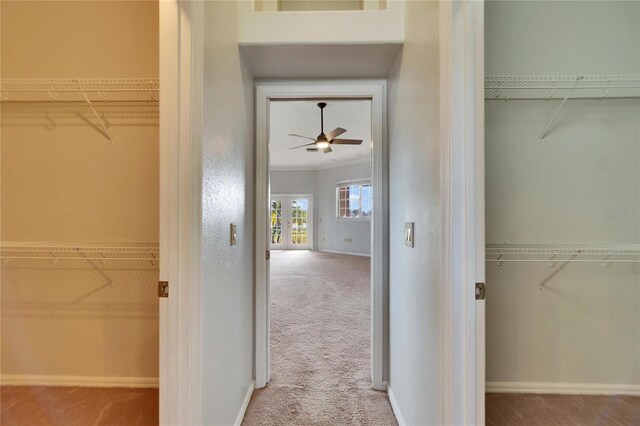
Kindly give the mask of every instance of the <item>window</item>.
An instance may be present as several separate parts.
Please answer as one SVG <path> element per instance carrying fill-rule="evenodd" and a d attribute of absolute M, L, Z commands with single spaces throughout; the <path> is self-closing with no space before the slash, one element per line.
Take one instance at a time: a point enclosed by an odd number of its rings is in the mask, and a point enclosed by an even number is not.
<path fill-rule="evenodd" d="M 337 196 L 337 217 L 341 219 L 367 219 L 371 217 L 372 207 L 372 189 L 370 183 L 348 183 L 346 184 L 339 184 L 336 190 Z"/>

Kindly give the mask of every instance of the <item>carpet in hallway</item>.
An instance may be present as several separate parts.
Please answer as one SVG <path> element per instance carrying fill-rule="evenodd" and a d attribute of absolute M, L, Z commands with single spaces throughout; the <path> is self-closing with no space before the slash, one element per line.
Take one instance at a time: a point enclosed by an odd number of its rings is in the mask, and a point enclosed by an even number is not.
<path fill-rule="evenodd" d="M 243 425 L 397 425 L 386 394 L 372 389 L 370 373 L 370 258 L 305 251 L 278 251 L 271 254 L 271 380 L 266 388 L 255 391 L 244 419 Z"/>

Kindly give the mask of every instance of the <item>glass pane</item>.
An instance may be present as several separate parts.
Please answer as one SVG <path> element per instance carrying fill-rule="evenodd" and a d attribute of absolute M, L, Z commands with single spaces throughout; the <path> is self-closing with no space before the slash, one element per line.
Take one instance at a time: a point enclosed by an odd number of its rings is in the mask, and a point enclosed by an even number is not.
<path fill-rule="evenodd" d="M 362 185 L 362 198 L 361 196 L 362 203 L 362 208 L 361 217 L 370 217 L 372 210 L 372 190 L 371 185 Z"/>
<path fill-rule="evenodd" d="M 308 212 L 309 202 L 305 199 L 297 199 L 291 201 L 291 231 L 290 242 L 294 245 L 303 245 L 307 244 L 308 238 L 307 221 L 308 223 Z"/>
<path fill-rule="evenodd" d="M 350 200 L 349 206 L 350 216 L 353 217 L 359 217 L 360 215 L 360 202 L 359 198 L 354 200 Z"/>
<path fill-rule="evenodd" d="M 282 244 L 282 202 L 279 200 L 272 200 L 271 205 L 271 245 L 278 245 Z"/>

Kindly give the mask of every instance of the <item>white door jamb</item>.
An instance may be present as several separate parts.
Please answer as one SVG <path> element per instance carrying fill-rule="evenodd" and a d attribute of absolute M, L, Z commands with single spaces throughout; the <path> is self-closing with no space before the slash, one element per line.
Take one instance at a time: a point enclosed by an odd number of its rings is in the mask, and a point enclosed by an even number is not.
<path fill-rule="evenodd" d="M 483 2 L 470 0 L 455 0 L 448 2 L 440 2 L 440 71 L 442 148 L 441 152 L 442 230 L 441 280 L 442 332 L 442 424 L 471 425 L 484 425 L 484 301 L 475 301 L 475 282 L 484 282 L 484 100 Z"/>
<path fill-rule="evenodd" d="M 200 366 L 201 314 L 200 304 L 201 182 L 201 144 L 204 39 L 203 2 L 168 0 L 159 3 L 160 21 L 160 260 L 160 280 L 169 282 L 169 296 L 159 300 L 160 334 L 160 425 L 201 424 Z"/>
<path fill-rule="evenodd" d="M 327 80 L 320 81 L 261 82 L 256 85 L 256 215 L 255 236 L 256 240 L 255 277 L 256 286 L 255 337 L 255 370 L 256 388 L 263 388 L 269 380 L 269 298 L 267 280 L 269 271 L 265 253 L 268 249 L 269 209 L 269 171 L 268 127 L 269 102 L 273 99 L 341 99 L 370 99 L 372 107 L 372 181 L 374 189 L 374 213 L 372 219 L 372 351 L 371 355 L 372 383 L 375 389 L 384 390 L 388 379 L 388 204 L 388 180 L 386 110 L 386 80 Z"/>

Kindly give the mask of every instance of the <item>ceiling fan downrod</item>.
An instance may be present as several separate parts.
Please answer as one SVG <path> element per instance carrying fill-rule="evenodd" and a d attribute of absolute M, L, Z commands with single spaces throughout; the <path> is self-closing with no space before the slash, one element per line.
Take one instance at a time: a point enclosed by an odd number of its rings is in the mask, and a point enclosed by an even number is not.
<path fill-rule="evenodd" d="M 316 105 L 321 109 L 321 135 L 324 135 L 323 122 L 323 111 L 327 104 L 325 102 L 321 102 Z"/>

